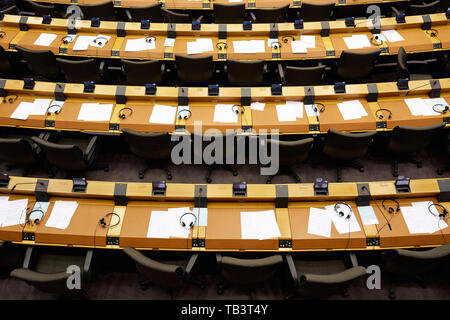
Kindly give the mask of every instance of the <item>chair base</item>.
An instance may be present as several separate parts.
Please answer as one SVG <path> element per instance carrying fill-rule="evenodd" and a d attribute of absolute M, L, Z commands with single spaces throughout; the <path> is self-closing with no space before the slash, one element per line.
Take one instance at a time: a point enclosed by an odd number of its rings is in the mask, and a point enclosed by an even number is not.
<path fill-rule="evenodd" d="M 208 172 L 205 178 L 207 183 L 211 183 L 212 182 L 212 178 L 211 178 L 213 171 L 221 167 L 227 170 L 228 171 L 232 172 L 233 176 L 237 176 L 238 174 L 238 172 L 236 168 L 232 165 L 225 164 L 223 165 L 212 165 L 208 167 Z"/>
<path fill-rule="evenodd" d="M 364 172 L 364 166 L 358 162 L 354 161 L 349 161 L 351 162 L 339 162 L 337 166 L 337 182 L 342 182 L 342 168 L 345 167 L 350 167 L 358 169 L 360 172 Z"/>
<path fill-rule="evenodd" d="M 168 166 L 163 166 L 162 168 L 158 167 L 150 166 L 148 166 L 138 172 L 139 179 L 144 179 L 145 175 L 146 172 L 151 169 L 161 169 L 165 170 L 166 174 L 166 179 L 168 180 L 172 180 L 172 174 L 170 170 L 169 171 Z"/>
<path fill-rule="evenodd" d="M 408 158 L 402 159 L 403 162 L 407 162 L 416 164 L 417 168 L 422 168 L 422 164 L 423 165 L 421 160 L 413 157 Z M 398 177 L 399 173 L 398 172 L 398 165 L 400 161 L 399 159 L 394 159 L 392 163 L 392 174 L 394 177 Z"/>
<path fill-rule="evenodd" d="M 289 175 L 291 177 L 297 182 L 295 183 L 301 183 L 301 179 L 300 177 L 295 171 L 293 167 L 294 166 L 281 166 L 277 174 L 270 176 L 266 179 L 266 184 L 270 184 L 273 178 L 276 176 L 284 173 Z"/>
<path fill-rule="evenodd" d="M 442 168 L 438 168 L 436 171 L 436 172 L 438 175 L 442 175 L 445 172 L 449 172 L 450 170 L 450 165 L 445 166 L 447 167 Z"/>

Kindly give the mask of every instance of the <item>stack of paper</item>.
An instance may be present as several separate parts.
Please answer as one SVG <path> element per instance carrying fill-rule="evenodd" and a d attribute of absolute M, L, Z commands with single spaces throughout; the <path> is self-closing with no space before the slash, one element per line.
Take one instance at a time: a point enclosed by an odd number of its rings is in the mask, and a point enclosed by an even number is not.
<path fill-rule="evenodd" d="M 51 101 L 53 100 L 49 99 L 35 99 L 34 102 L 21 102 L 15 110 L 11 115 L 10 118 L 15 119 L 23 120 L 27 120 L 28 116 L 33 115 L 45 115 L 49 106 Z"/>
<path fill-rule="evenodd" d="M 412 115 L 417 116 L 428 116 L 439 115 L 440 113 L 433 110 L 433 105 L 440 104 L 434 108 L 437 110 L 442 110 L 446 106 L 448 106 L 448 104 L 444 98 L 433 98 L 429 99 L 417 98 L 412 98 L 410 99 L 404 99 L 404 100 L 408 107 Z"/>
<path fill-rule="evenodd" d="M 238 41 L 233 41 L 233 46 L 235 54 L 236 53 L 264 53 L 265 51 L 264 40 L 242 40 Z"/>
<path fill-rule="evenodd" d="M 384 35 L 388 42 L 395 42 L 404 41 L 404 38 L 395 30 L 385 30 L 381 32 Z"/>
<path fill-rule="evenodd" d="M 26 211 L 28 203 L 28 199 L 23 199 L 11 201 L 8 201 L 9 197 L 0 197 L 0 227 L 7 227 L 20 224 L 24 224 L 26 219 Z"/>
<path fill-rule="evenodd" d="M 286 101 L 286 104 L 282 105 L 276 105 L 278 120 L 280 122 L 296 121 L 299 118 L 303 118 L 303 104 L 302 102 L 290 101 Z"/>
<path fill-rule="evenodd" d="M 151 123 L 166 124 L 173 124 L 175 120 L 177 107 L 170 106 L 164 105 L 157 105 L 157 104 L 153 106 L 153 108 L 152 113 L 149 119 L 150 124 Z"/>
<path fill-rule="evenodd" d="M 125 50 L 127 52 L 136 52 L 146 50 L 152 50 L 156 48 L 156 40 L 153 39 L 155 38 L 151 38 L 151 41 L 147 41 L 150 39 L 146 38 L 139 38 L 137 39 L 131 39 L 127 40 Z"/>
<path fill-rule="evenodd" d="M 55 34 L 42 33 L 36 40 L 34 43 L 34 45 L 45 46 L 47 47 L 51 45 L 52 42 L 56 39 L 57 35 Z"/>
<path fill-rule="evenodd" d="M 214 117 L 213 121 L 215 122 L 226 123 L 237 123 L 238 121 L 238 116 L 233 109 L 233 105 L 231 104 L 216 104 L 215 107 Z"/>
<path fill-rule="evenodd" d="M 110 121 L 113 105 L 113 104 L 88 103 L 87 103 L 82 103 L 80 111 L 78 115 L 78 120 L 89 121 Z"/>
<path fill-rule="evenodd" d="M 367 39 L 367 35 L 363 34 L 364 35 L 353 35 L 350 37 L 343 37 L 344 41 L 349 49 L 361 49 L 367 47 L 371 47 L 371 45 L 368 38 Z"/>
<path fill-rule="evenodd" d="M 44 226 L 51 227 L 61 229 L 66 229 L 70 224 L 72 218 L 79 204 L 75 201 L 55 201 L 54 205 L 49 218 Z"/>
<path fill-rule="evenodd" d="M 187 51 L 188 55 L 195 54 L 201 54 L 201 53 L 213 51 L 213 44 L 212 39 L 205 39 L 198 39 L 197 38 L 195 42 L 187 42 Z"/>
<path fill-rule="evenodd" d="M 403 205 L 401 211 L 410 233 L 413 234 L 426 233 L 431 234 L 440 230 L 444 229 L 448 227 L 447 223 L 441 219 L 438 214 L 437 208 L 433 206 L 430 208 L 434 215 L 429 211 L 428 207 L 431 202 L 426 201 L 424 202 L 418 202 L 412 203 L 412 207 L 404 207 Z"/>
<path fill-rule="evenodd" d="M 350 100 L 352 101 L 347 101 L 342 103 L 338 103 L 337 105 L 340 112 L 344 120 L 349 120 L 360 119 L 361 117 L 368 116 L 367 112 L 362 104 L 359 100 Z"/>
<path fill-rule="evenodd" d="M 189 207 L 184 207 L 182 208 L 170 208 L 166 211 L 153 211 L 152 210 L 147 233 L 147 238 L 166 238 L 173 237 L 184 238 L 188 238 L 190 233 L 190 228 L 181 226 L 180 219 L 184 214 L 188 212 L 192 212 Z M 185 215 L 182 220 L 188 226 L 190 222 L 196 220 L 190 215 Z"/>
<path fill-rule="evenodd" d="M 268 211 L 252 212 L 241 212 L 241 239 L 256 239 L 261 240 L 275 238 L 280 237 L 280 233 L 278 225 L 275 216 L 274 210 L 266 210 Z"/>
<path fill-rule="evenodd" d="M 310 48 L 315 48 L 315 36 L 302 35 L 299 40 L 295 40 L 291 41 L 292 52 L 295 53 L 307 53 L 307 49 Z"/>

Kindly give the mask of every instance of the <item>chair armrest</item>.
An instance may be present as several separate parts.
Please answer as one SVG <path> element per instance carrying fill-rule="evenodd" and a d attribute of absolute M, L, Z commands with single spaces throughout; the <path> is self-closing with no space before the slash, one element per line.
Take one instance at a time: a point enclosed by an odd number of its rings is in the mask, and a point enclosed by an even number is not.
<path fill-rule="evenodd" d="M 222 265 L 222 255 L 219 253 L 216 254 L 217 271 L 218 273 L 221 269 Z"/>
<path fill-rule="evenodd" d="M 91 276 L 91 267 L 93 256 L 93 250 L 91 249 L 89 249 L 86 254 L 86 255 L 83 267 L 82 282 L 83 280 L 84 285 L 86 285 L 89 283 Z"/>
<path fill-rule="evenodd" d="M 349 256 L 351 263 L 352 267 L 356 267 L 358 266 L 358 262 L 357 257 L 355 253 L 350 253 Z"/>
<path fill-rule="evenodd" d="M 39 138 L 46 141 L 49 141 L 51 134 L 52 133 L 44 131 L 40 133 L 38 137 Z M 33 142 L 32 145 L 32 150 L 33 148 L 38 156 L 40 154 L 42 150 L 41 149 L 37 143 Z"/>
<path fill-rule="evenodd" d="M 53 282 L 60 281 L 66 279 L 70 276 L 68 273 L 64 272 L 50 274 L 42 273 L 27 269 L 16 269 L 11 272 L 10 276 L 14 278 L 20 279 L 24 281 L 31 282 Z"/>
<path fill-rule="evenodd" d="M 130 21 L 132 21 L 132 17 L 130 11 L 127 9 L 125 9 L 126 17 L 127 15 L 128 21 L 132 22 Z"/>
<path fill-rule="evenodd" d="M 33 247 L 29 246 L 31 247 L 27 247 L 26 252 L 24 257 L 23 266 L 22 268 L 24 269 L 28 269 L 29 268 L 32 255 L 33 251 Z"/>
<path fill-rule="evenodd" d="M 202 22 L 204 18 L 204 16 L 202 15 L 198 17 L 195 21 L 201 23 L 202 23 Z"/>
<path fill-rule="evenodd" d="M 294 283 L 294 286 L 298 286 L 298 277 L 294 262 L 291 254 L 285 254 L 285 257 L 290 274 Z"/>
<path fill-rule="evenodd" d="M 281 63 L 278 63 L 278 72 L 280 80 L 280 81 L 283 85 L 285 82 L 285 78 L 284 71 L 283 67 Z"/>
<path fill-rule="evenodd" d="M 99 137 L 95 136 L 93 137 L 92 137 L 85 151 L 85 159 L 90 159 L 90 158 L 93 154 L 96 148 L 96 143 L 98 138 Z"/>
<path fill-rule="evenodd" d="M 402 13 L 397 9 L 395 7 L 391 7 L 392 12 L 392 16 L 396 16 Z"/>
<path fill-rule="evenodd" d="M 105 60 L 101 60 L 99 67 L 99 71 L 102 75 L 104 73 L 105 65 Z"/>
<path fill-rule="evenodd" d="M 410 258 L 417 259 L 437 259 L 445 257 L 450 255 L 450 245 L 441 245 L 443 246 L 435 247 L 435 248 L 424 251 L 416 251 L 404 249 L 395 249 L 394 252 L 399 255 Z"/>
<path fill-rule="evenodd" d="M 343 283 L 348 282 L 366 274 L 366 269 L 361 266 L 356 266 L 358 267 L 353 267 L 341 272 L 333 274 L 328 275 L 306 274 L 302 274 L 299 278 L 301 283 L 308 282 L 326 284 L 332 284 Z"/>
<path fill-rule="evenodd" d="M 190 279 L 193 268 L 194 267 L 199 255 L 197 254 L 199 253 L 196 253 L 192 254 L 187 265 L 185 270 L 183 274 L 183 279 L 187 281 L 188 280 Z"/>
<path fill-rule="evenodd" d="M 256 20 L 256 17 L 254 13 L 250 11 L 249 13 L 250 17 L 253 22 L 256 22 L 257 18 Z"/>

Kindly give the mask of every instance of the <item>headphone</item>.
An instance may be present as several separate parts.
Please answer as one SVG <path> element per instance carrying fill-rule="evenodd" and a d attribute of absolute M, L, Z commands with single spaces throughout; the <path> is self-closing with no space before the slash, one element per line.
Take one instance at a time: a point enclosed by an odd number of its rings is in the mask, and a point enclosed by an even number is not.
<path fill-rule="evenodd" d="M 192 213 L 190 212 L 188 212 L 181 215 L 180 220 L 180 225 L 184 228 L 188 227 L 187 226 L 186 224 L 182 219 L 183 217 L 187 215 L 190 215 L 194 217 L 194 221 L 191 221 L 188 226 L 190 228 L 191 228 L 195 225 L 197 221 L 197 217 Z"/>
<path fill-rule="evenodd" d="M 62 40 L 63 44 L 67 44 L 73 42 L 74 39 L 75 38 L 69 35 L 68 35 L 62 38 Z"/>
<path fill-rule="evenodd" d="M 271 47 L 275 49 L 278 49 L 282 47 L 282 44 L 280 42 L 276 41 L 275 43 L 275 41 L 271 43 Z"/>
<path fill-rule="evenodd" d="M 381 46 L 384 42 L 381 38 L 380 40 L 378 35 L 374 35 L 376 36 L 370 38 L 371 45 L 372 44 L 377 46 Z M 375 39 L 375 43 L 374 41 Z"/>
<path fill-rule="evenodd" d="M 384 119 L 384 115 L 382 114 L 377 114 L 381 111 L 385 111 L 389 113 L 388 119 L 391 119 L 392 117 L 392 112 L 390 110 L 381 108 L 381 109 L 376 110 L 375 115 L 380 119 Z"/>
<path fill-rule="evenodd" d="M 325 105 L 321 103 L 314 103 L 313 106 L 313 111 L 317 113 L 318 111 L 320 112 L 324 112 L 325 110 Z M 315 105 L 320 105 L 321 107 L 319 110 Z"/>
<path fill-rule="evenodd" d="M 295 37 L 293 36 L 286 36 L 282 37 L 283 44 L 284 43 L 288 43 L 289 39 L 292 39 L 292 41 L 296 41 Z"/>
<path fill-rule="evenodd" d="M 113 228 L 120 224 L 121 219 L 119 215 L 118 214 L 114 212 L 110 212 L 105 215 L 100 219 L 99 218 L 99 223 L 102 227 L 107 228 L 105 227 L 112 228 Z M 117 217 L 118 218 L 118 222 L 116 224 L 112 225 L 110 223 L 108 226 L 105 220 L 108 216 L 113 216 L 113 215 Z"/>
<path fill-rule="evenodd" d="M 119 110 L 119 115 L 118 115 L 120 119 L 124 119 L 128 117 L 131 117 L 132 113 L 133 115 L 133 111 L 132 109 L 128 107 L 125 107 Z M 124 113 L 121 112 L 125 110 L 129 110 L 130 111 L 128 115 L 127 115 Z"/>
<path fill-rule="evenodd" d="M 105 40 L 105 43 L 109 40 L 105 37 L 100 36 L 98 37 L 93 40 L 93 43 L 98 44 L 96 45 L 102 46 L 102 42 L 98 41 L 102 39 Z M 146 37 L 146 42 L 148 42 L 147 39 Z"/>
<path fill-rule="evenodd" d="M 445 219 L 448 214 L 448 210 L 445 207 L 438 203 L 434 203 L 433 201 L 428 207 L 429 212 L 435 216 L 436 216 L 430 209 L 432 206 L 439 207 L 442 209 L 442 213 L 438 213 L 440 214 L 438 215 L 440 219 Z"/>
<path fill-rule="evenodd" d="M 62 106 L 53 104 L 54 105 L 50 105 L 47 110 L 47 115 L 50 115 L 52 112 L 52 111 L 49 110 L 53 107 L 57 108 L 56 107 L 59 109 L 55 111 L 54 110 L 53 113 L 58 114 L 61 112 L 62 108 Z"/>
<path fill-rule="evenodd" d="M 3 38 L 6 34 L 6 32 L 4 31 L 0 31 L 0 38 Z"/>
<path fill-rule="evenodd" d="M 433 111 L 435 111 L 437 113 L 443 114 L 448 113 L 446 112 L 450 110 L 449 106 L 445 105 L 445 106 L 442 104 L 434 104 L 432 107 Z M 438 106 L 441 106 L 445 108 L 441 109 L 439 109 L 437 110 L 434 108 Z"/>
<path fill-rule="evenodd" d="M 145 40 L 145 42 L 150 44 L 155 41 L 155 37 L 151 36 L 150 37 L 146 37 Z"/>
<path fill-rule="evenodd" d="M 182 119 L 186 120 L 190 118 L 192 114 L 192 112 L 188 109 L 183 109 L 178 111 L 177 116 L 178 119 Z M 183 112 L 187 112 L 188 114 L 183 116 L 180 114 Z"/>
<path fill-rule="evenodd" d="M 2 103 L 6 103 L 6 102 L 10 103 L 14 103 L 17 100 L 18 96 L 19 95 L 13 94 L 11 95 L 10 95 L 3 97 Z"/>
<path fill-rule="evenodd" d="M 438 37 L 439 31 L 435 29 L 428 29 L 430 30 L 426 30 L 426 33 L 432 37 Z"/>
<path fill-rule="evenodd" d="M 382 205 L 384 209 L 385 210 L 392 214 L 400 211 L 400 205 L 397 200 L 393 199 L 385 199 L 382 201 Z M 395 209 L 392 207 L 387 207 L 387 209 L 384 203 L 388 200 L 392 200 L 391 201 L 395 202 L 396 206 L 396 209 Z"/>
<path fill-rule="evenodd" d="M 219 42 L 216 44 L 216 48 L 220 50 L 225 49 L 227 49 L 227 44 L 224 42 Z"/>
<path fill-rule="evenodd" d="M 39 223 L 43 218 L 45 214 L 43 210 L 39 209 L 34 209 L 28 214 L 27 223 L 30 223 L 30 219 L 29 218 L 31 214 L 35 212 L 39 212 L 41 213 L 41 217 L 33 220 L 34 224 L 39 224 Z"/>
<path fill-rule="evenodd" d="M 334 210 L 340 217 L 344 217 L 345 215 L 345 219 L 350 219 L 352 211 L 352 210 L 351 206 L 343 202 L 339 202 L 334 205 Z M 349 211 L 346 216 L 344 212 L 344 211 L 339 210 L 341 204 L 346 206 L 349 210 Z"/>
<path fill-rule="evenodd" d="M 240 113 L 243 114 L 244 114 L 245 110 L 244 109 L 241 105 L 234 105 L 232 106 L 232 110 L 235 114 L 239 114 L 239 108 L 241 108 L 241 109 Z M 238 108 L 235 108 L 236 107 Z"/>

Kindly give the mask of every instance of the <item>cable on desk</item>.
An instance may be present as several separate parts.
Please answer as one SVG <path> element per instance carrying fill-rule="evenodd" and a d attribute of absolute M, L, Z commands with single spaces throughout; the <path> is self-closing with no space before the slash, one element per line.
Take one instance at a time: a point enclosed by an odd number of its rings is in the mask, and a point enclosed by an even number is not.
<path fill-rule="evenodd" d="M 128 107 L 124 107 L 119 110 L 118 117 L 121 119 L 126 119 L 128 117 L 132 117 L 130 116 L 134 113 L 133 112 L 132 108 Z M 124 110 L 129 110 L 128 115 L 127 115 L 121 111 L 126 111 Z"/>
<path fill-rule="evenodd" d="M 423 87 L 430 85 L 430 83 L 427 83 L 425 84 L 411 89 L 406 92 L 406 96 L 408 96 L 410 92 Z"/>
<path fill-rule="evenodd" d="M 220 50 L 227 49 L 227 43 L 225 42 L 220 42 L 222 41 L 218 42 L 216 45 L 216 48 Z"/>
<path fill-rule="evenodd" d="M 389 114 L 388 119 L 391 119 L 392 117 L 392 113 L 389 109 L 383 108 L 379 108 L 381 109 L 376 110 L 375 114 L 378 119 L 384 119 L 384 115 L 381 113 L 382 114 L 378 114 L 379 112 L 384 111 L 388 112 Z"/>

